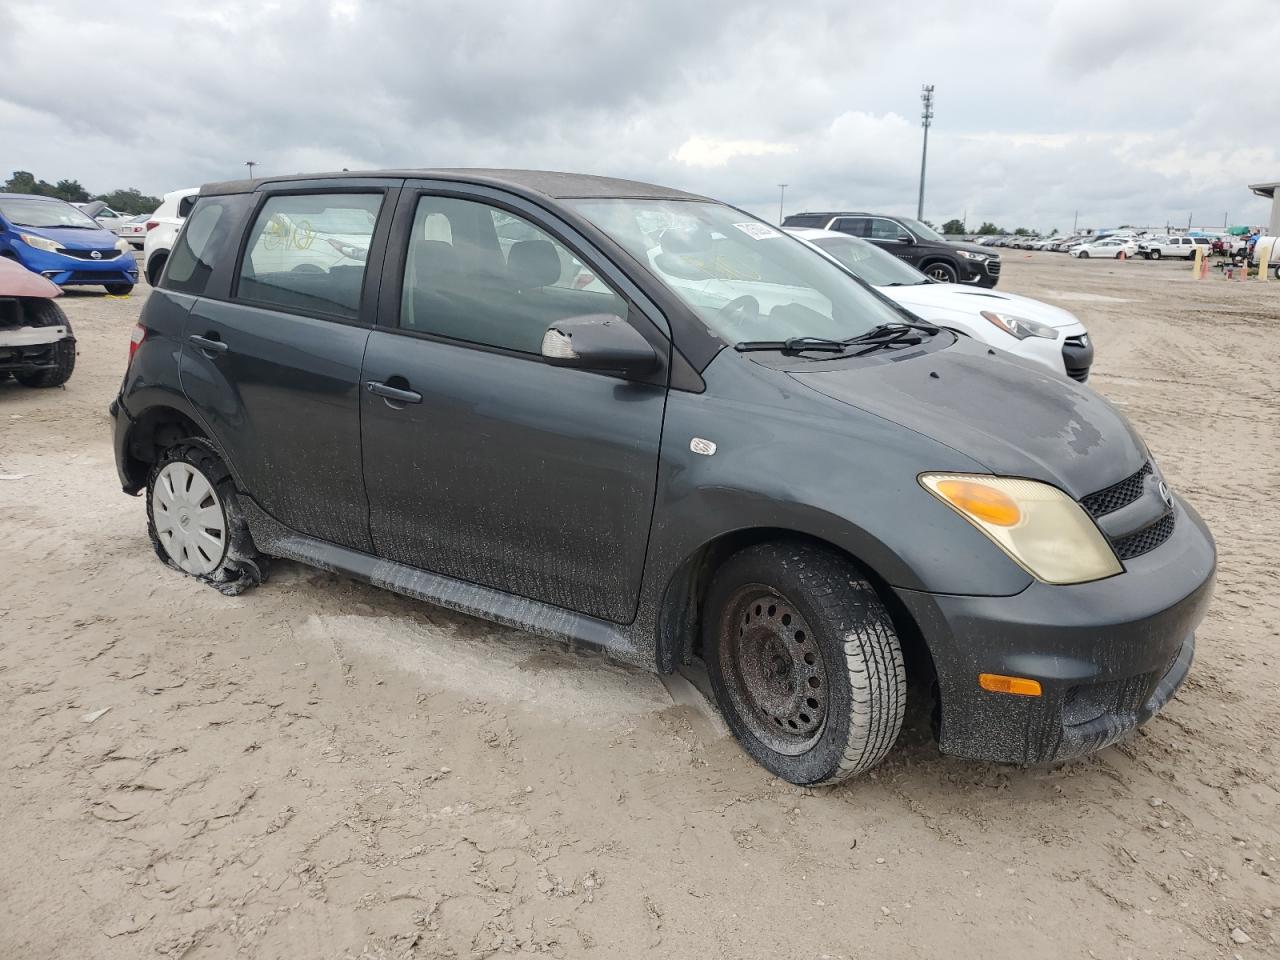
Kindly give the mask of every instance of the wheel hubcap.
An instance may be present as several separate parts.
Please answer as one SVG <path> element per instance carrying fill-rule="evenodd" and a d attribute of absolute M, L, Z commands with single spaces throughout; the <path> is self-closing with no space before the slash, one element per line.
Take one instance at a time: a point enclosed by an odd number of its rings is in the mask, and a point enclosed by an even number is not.
<path fill-rule="evenodd" d="M 935 280 L 946 281 L 950 280 L 950 274 L 946 269 L 939 267 L 935 267 L 928 271 L 928 275 Z"/>
<path fill-rule="evenodd" d="M 185 462 L 173 462 L 164 467 L 156 479 L 152 495 L 152 517 L 161 545 L 171 560 L 185 572 L 195 575 L 208 575 L 221 563 L 226 550 L 226 521 L 223 507 L 216 492 L 203 473 Z"/>
<path fill-rule="evenodd" d="M 808 624 L 791 603 L 775 591 L 763 586 L 747 586 L 738 591 L 727 606 L 719 648 L 721 672 L 739 715 L 757 738 L 778 752 L 794 755 L 808 750 L 824 730 L 827 713 L 828 691 L 826 667 Z"/>

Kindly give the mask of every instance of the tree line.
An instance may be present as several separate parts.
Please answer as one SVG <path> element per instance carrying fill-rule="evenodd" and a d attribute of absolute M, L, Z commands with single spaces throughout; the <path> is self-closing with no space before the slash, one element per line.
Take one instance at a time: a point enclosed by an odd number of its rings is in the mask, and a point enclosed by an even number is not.
<path fill-rule="evenodd" d="M 135 215 L 152 213 L 161 205 L 160 198 L 142 194 L 137 188 L 124 188 L 93 196 L 77 180 L 65 179 L 52 183 L 37 178 L 29 171 L 15 171 L 0 188 L 0 192 L 27 194 L 58 198 L 71 203 L 80 203 L 98 200 L 119 213 Z"/>
<path fill-rule="evenodd" d="M 1039 235 L 1034 231 L 1024 227 L 1018 227 L 1011 231 L 1001 228 L 990 222 L 983 222 L 972 235 L 984 236 L 993 235 L 1004 235 L 1011 234 L 1017 236 L 1026 236 Z M 971 234 L 962 220 L 952 219 L 943 224 L 941 231 L 944 235 L 967 235 Z M 1055 227 L 1050 236 L 1056 235 L 1057 231 Z"/>

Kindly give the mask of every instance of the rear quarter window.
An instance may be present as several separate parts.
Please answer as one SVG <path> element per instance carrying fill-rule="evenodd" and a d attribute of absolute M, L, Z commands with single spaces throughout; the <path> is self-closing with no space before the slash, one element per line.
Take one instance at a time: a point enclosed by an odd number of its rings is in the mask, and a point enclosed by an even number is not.
<path fill-rule="evenodd" d="M 208 293 L 210 281 L 217 266 L 234 258 L 236 242 L 239 238 L 238 228 L 246 199 L 239 195 L 202 197 L 187 220 L 168 259 L 160 286 L 166 289 L 199 296 Z"/>

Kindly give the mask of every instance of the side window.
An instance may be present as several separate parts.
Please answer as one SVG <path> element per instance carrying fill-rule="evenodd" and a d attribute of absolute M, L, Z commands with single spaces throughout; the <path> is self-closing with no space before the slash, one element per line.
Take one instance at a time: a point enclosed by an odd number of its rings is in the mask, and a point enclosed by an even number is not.
<path fill-rule="evenodd" d="M 426 195 L 419 200 L 409 242 L 399 324 L 404 329 L 539 355 L 546 328 L 561 319 L 592 314 L 627 315 L 627 303 L 565 246 L 528 220 L 482 202 Z"/>
<path fill-rule="evenodd" d="M 867 218 L 845 217 L 836 219 L 831 229 L 858 237 L 866 238 L 870 237 L 870 220 Z"/>
<path fill-rule="evenodd" d="M 871 238 L 879 240 L 911 240 L 910 234 L 896 222 L 879 218 L 871 219 Z"/>
<path fill-rule="evenodd" d="M 368 251 L 384 195 L 380 194 L 329 194 L 281 195 L 270 197 L 261 209 L 251 231 L 239 274 L 238 297 L 246 301 L 348 319 L 358 317 Z"/>
<path fill-rule="evenodd" d="M 162 283 L 163 288 L 199 296 L 205 292 L 214 264 L 221 251 L 228 248 L 228 232 L 232 229 L 235 218 L 229 208 L 236 202 L 232 197 L 204 197 L 193 214 L 186 222 L 167 262 Z"/>

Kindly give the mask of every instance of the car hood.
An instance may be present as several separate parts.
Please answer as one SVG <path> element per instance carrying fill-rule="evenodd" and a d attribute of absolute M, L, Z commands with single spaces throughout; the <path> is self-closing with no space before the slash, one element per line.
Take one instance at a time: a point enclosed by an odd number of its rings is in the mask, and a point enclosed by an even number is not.
<path fill-rule="evenodd" d="M 1068 311 L 1030 298 L 995 290 L 950 283 L 929 283 L 909 286 L 877 288 L 884 294 L 899 304 L 911 308 L 954 310 L 976 315 L 984 310 L 1012 314 L 1043 323 L 1056 329 L 1066 329 L 1080 324 L 1078 318 Z"/>
<path fill-rule="evenodd" d="M 1148 457 L 1144 443 L 1121 413 L 1093 391 L 960 336 L 955 344 L 902 360 L 871 365 L 833 361 L 839 367 L 816 363 L 788 371 L 794 380 L 830 398 L 888 420 L 947 445 L 987 467 L 994 474 L 1035 479 L 1058 486 L 1077 499 L 1124 479 L 1139 470 Z"/>
<path fill-rule="evenodd" d="M 54 240 L 65 249 L 82 250 L 103 250 L 114 249 L 117 239 L 115 235 L 104 228 L 94 229 L 86 229 L 62 227 L 15 227 L 14 231 Z"/>

